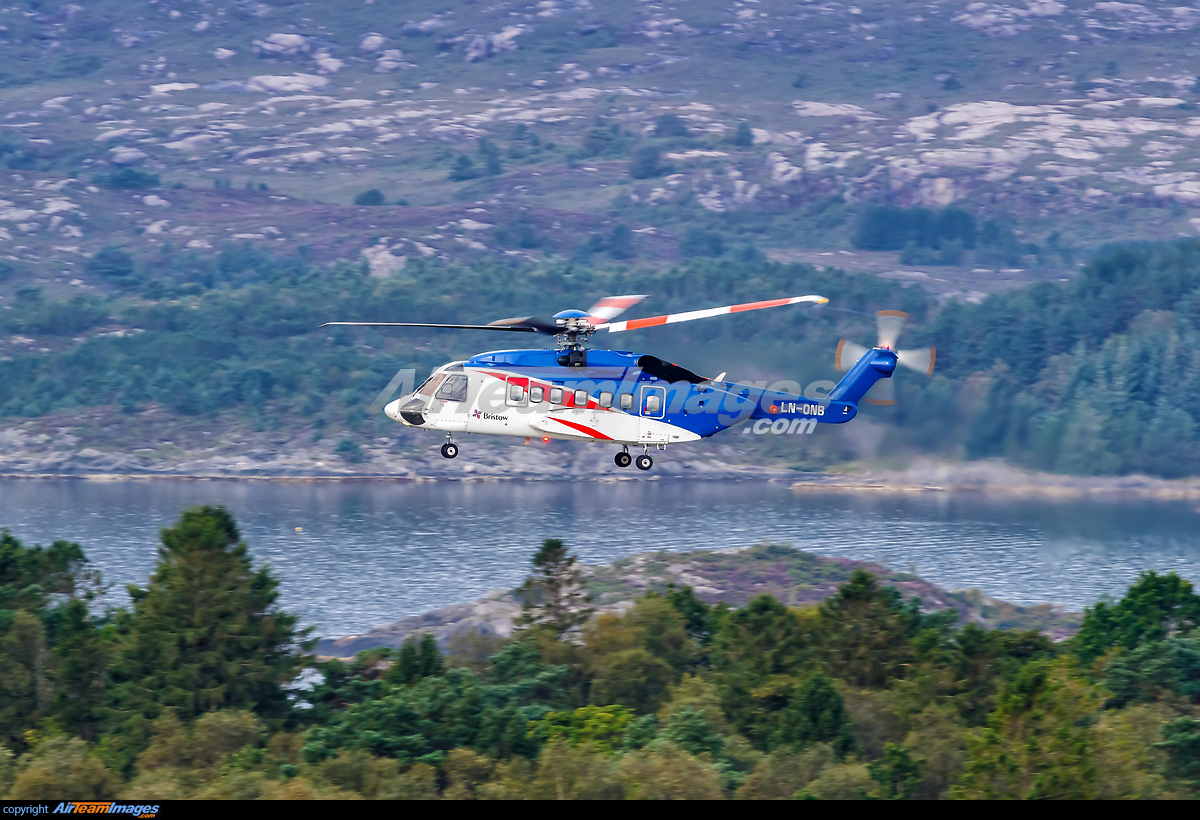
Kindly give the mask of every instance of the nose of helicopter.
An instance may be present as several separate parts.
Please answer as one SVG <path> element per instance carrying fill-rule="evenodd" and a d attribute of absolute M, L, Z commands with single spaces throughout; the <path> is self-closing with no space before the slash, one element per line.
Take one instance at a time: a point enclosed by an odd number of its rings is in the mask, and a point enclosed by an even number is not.
<path fill-rule="evenodd" d="M 384 414 L 394 421 L 400 422 L 400 408 L 404 399 L 397 399 L 387 404 L 384 408 Z"/>

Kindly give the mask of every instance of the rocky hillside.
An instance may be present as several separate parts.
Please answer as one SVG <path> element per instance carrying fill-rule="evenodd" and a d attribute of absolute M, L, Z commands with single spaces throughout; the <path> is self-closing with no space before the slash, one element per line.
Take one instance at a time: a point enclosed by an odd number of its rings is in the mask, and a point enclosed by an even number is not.
<path fill-rule="evenodd" d="M 711 604 L 721 600 L 737 608 L 760 594 L 769 594 L 790 605 L 812 605 L 825 599 L 858 568 L 866 568 L 883 582 L 900 590 L 906 596 L 919 598 L 924 611 L 956 610 L 962 622 L 976 622 L 988 628 L 1040 630 L 1060 641 L 1077 630 L 1080 616 L 1045 605 L 1021 607 L 988 597 L 977 590 L 948 592 L 913 575 L 894 572 L 875 564 L 818 556 L 788 547 L 763 544 L 748 549 L 683 553 L 646 553 L 589 570 L 588 583 L 600 611 L 622 611 L 647 590 L 662 592 L 670 584 L 692 587 L 699 598 Z M 450 606 L 341 639 L 321 641 L 316 651 L 325 656 L 347 657 L 376 646 L 398 647 L 411 635 L 431 631 L 444 645 L 453 638 L 476 634 L 509 636 L 521 606 L 511 591 L 499 590 L 475 601 Z"/>
<path fill-rule="evenodd" d="M 991 2 L 785 2 L 774 0 L 426 2 L 233 2 L 229 0 L 91 0 L 83 3 L 11 2 L 0 10 L 0 44 L 8 58 L 0 72 L 0 257 L 55 290 L 92 288 L 82 261 L 102 246 L 218 248 L 229 241 L 309 248 L 319 256 L 365 259 L 383 276 L 412 256 L 535 255 L 546 251 L 524 225 L 575 238 L 552 249 L 566 253 L 621 221 L 631 227 L 646 260 L 677 258 L 684 225 L 707 218 L 773 252 L 848 250 L 845 203 L 867 201 L 1005 211 L 1032 242 L 1087 246 L 1111 238 L 1190 235 L 1200 222 L 1188 209 L 1200 196 L 1194 45 L 1200 9 L 1172 4 L 1036 0 L 1011 5 Z M 655 157 L 637 154 L 654 137 Z"/>

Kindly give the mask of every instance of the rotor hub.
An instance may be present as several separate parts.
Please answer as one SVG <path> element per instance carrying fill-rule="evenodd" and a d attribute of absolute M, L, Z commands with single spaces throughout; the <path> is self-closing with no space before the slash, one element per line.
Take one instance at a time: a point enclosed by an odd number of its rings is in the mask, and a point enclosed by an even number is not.
<path fill-rule="evenodd" d="M 579 350 L 596 331 L 596 326 L 591 315 L 583 310 L 564 310 L 554 315 L 555 324 L 562 329 L 556 335 L 556 341 L 561 350 Z"/>

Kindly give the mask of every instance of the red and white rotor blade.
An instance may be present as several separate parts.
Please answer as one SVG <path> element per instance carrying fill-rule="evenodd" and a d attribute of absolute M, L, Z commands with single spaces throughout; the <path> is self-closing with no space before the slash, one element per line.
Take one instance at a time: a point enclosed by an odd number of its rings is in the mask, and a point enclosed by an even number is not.
<path fill-rule="evenodd" d="M 868 390 L 866 395 L 863 400 L 868 404 L 880 406 L 888 406 L 896 404 L 895 393 L 895 386 L 892 378 L 883 378 L 878 381 Z"/>
<path fill-rule="evenodd" d="M 935 359 L 935 347 L 930 348 L 897 351 L 898 364 L 916 372 L 931 376 L 934 369 Z"/>
<path fill-rule="evenodd" d="M 894 350 L 899 336 L 908 318 L 908 314 L 898 310 L 881 310 L 876 313 L 878 336 L 878 347 Z"/>
<path fill-rule="evenodd" d="M 840 340 L 835 356 L 835 369 L 840 372 L 848 370 L 852 367 L 865 355 L 869 352 L 868 348 L 845 339 Z"/>
<path fill-rule="evenodd" d="M 599 325 L 598 329 L 606 328 L 611 332 L 620 332 L 695 320 L 730 314 L 802 303 L 825 304 L 829 299 L 816 295 L 802 296 L 755 302 L 693 311 Z"/>
<path fill-rule="evenodd" d="M 628 295 L 624 296 L 610 296 L 602 298 L 587 311 L 591 324 L 599 325 L 609 322 L 647 297 L 646 295 Z"/>

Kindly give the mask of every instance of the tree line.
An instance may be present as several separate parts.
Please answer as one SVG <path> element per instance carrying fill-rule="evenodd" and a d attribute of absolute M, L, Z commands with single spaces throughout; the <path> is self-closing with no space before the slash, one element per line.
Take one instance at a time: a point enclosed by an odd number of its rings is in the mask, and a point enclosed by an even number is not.
<path fill-rule="evenodd" d="M 739 609 L 705 603 L 687 586 L 648 592 L 621 612 L 598 612 L 587 590 L 587 577 L 561 541 L 544 541 L 520 590 L 525 608 L 512 637 L 461 634 L 442 647 L 428 634 L 342 660 L 317 658 L 297 616 L 278 610 L 276 577 L 252 561 L 232 517 L 224 508 L 189 508 L 163 535 L 157 566 L 144 587 L 131 586 L 128 607 L 102 606 L 103 582 L 76 544 L 26 547 L 6 532 L 0 538 L 0 796 L 18 799 L 321 798 L 351 799 L 658 798 L 1192 798 L 1200 787 L 1200 598 L 1183 578 L 1145 573 L 1120 601 L 1090 607 L 1075 638 L 1057 644 L 1035 631 L 988 630 L 956 622 L 956 612 L 923 613 L 917 603 L 860 570 L 819 606 L 789 607 L 765 594 Z"/>
<path fill-rule="evenodd" d="M 46 300 L 36 287 L 19 288 L 13 309 L 0 312 L 0 331 L 48 340 L 47 351 L 15 351 L 0 362 L 0 416 L 25 419 L 98 406 L 118 407 L 127 415 L 157 404 L 184 416 L 221 416 L 230 423 L 353 432 L 383 421 L 366 418 L 362 410 L 399 367 L 428 368 L 508 341 L 480 335 L 431 331 L 315 330 L 329 319 L 463 322 L 558 311 L 610 293 L 650 293 L 662 313 L 783 294 L 819 293 L 832 299 L 827 309 L 767 311 L 748 317 L 661 329 L 629 342 L 697 370 L 728 371 L 734 380 L 772 373 L 805 383 L 834 378 L 832 351 L 839 337 L 874 342 L 873 313 L 880 308 L 904 309 L 912 317 L 901 346 L 936 345 L 937 369 L 932 381 L 901 373 L 897 409 L 868 409 L 864 417 L 891 428 L 883 453 L 916 452 L 951 458 L 1002 457 L 1026 467 L 1070 474 L 1196 475 L 1200 465 L 1200 241 L 1185 240 L 1108 248 L 1098 253 L 1071 281 L 1043 282 L 971 303 L 937 302 L 918 287 L 806 265 L 698 257 L 680 266 L 651 269 L 553 259 L 540 263 L 483 260 L 465 265 L 416 258 L 388 279 L 373 278 L 362 264 L 319 265 L 303 254 L 272 256 L 248 244 L 230 245 L 215 255 L 166 248 L 155 258 L 139 259 L 113 247 L 89 260 L 96 278 L 112 284 L 110 295 Z M 771 454 L 815 469 L 859 456 L 847 440 L 832 433 L 815 439 L 802 454 L 785 448 Z M 943 215 L 933 222 L 967 235 L 968 222 Z M 528 224 L 516 222 L 510 239 L 518 245 Z"/>

